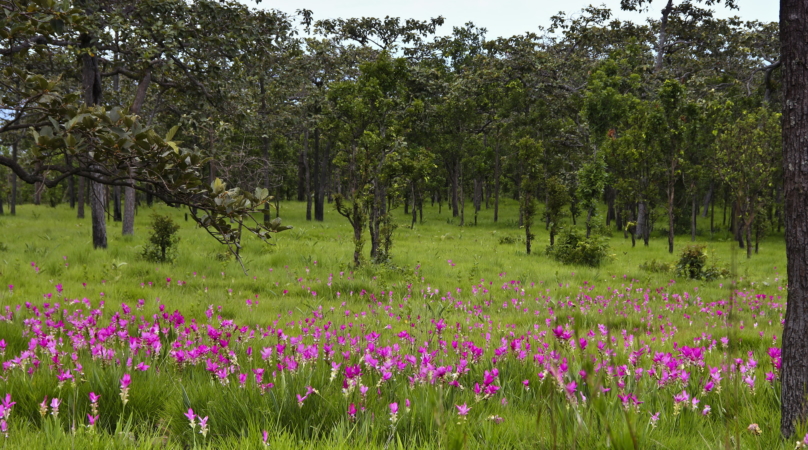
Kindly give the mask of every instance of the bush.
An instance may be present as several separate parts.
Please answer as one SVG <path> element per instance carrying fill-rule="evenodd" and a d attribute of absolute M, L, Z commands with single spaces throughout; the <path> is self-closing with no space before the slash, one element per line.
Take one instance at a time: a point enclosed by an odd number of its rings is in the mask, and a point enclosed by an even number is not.
<path fill-rule="evenodd" d="M 515 237 L 506 235 L 499 238 L 499 244 L 501 245 L 514 244 L 518 241 Z"/>
<path fill-rule="evenodd" d="M 557 239 L 555 245 L 547 247 L 546 254 L 557 261 L 565 264 L 597 267 L 608 258 L 609 245 L 604 237 L 598 234 L 592 234 L 588 239 L 573 227 L 562 232 Z"/>
<path fill-rule="evenodd" d="M 708 266 L 708 257 L 705 245 L 688 245 L 683 249 L 676 267 L 676 276 L 685 277 L 689 279 L 702 280 L 708 281 L 729 276 L 729 270 L 716 266 L 715 264 Z"/>
<path fill-rule="evenodd" d="M 667 263 L 653 259 L 649 261 L 643 263 L 639 265 L 639 269 L 647 272 L 658 273 L 669 273 L 673 271 L 675 267 L 673 264 Z"/>
<path fill-rule="evenodd" d="M 162 216 L 154 214 L 152 217 L 152 230 L 148 245 L 143 249 L 142 256 L 147 260 L 155 262 L 173 262 L 176 258 L 176 248 L 180 238 L 176 234 L 180 226 L 174 223 L 170 216 Z"/>

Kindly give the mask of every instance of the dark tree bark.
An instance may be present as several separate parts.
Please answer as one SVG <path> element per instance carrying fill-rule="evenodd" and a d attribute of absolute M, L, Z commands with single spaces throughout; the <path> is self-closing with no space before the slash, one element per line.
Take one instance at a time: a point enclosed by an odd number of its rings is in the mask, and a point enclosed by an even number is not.
<path fill-rule="evenodd" d="M 85 218 L 85 213 L 84 209 L 85 205 L 85 197 L 86 189 L 85 185 L 86 181 L 84 177 L 79 177 L 78 180 L 77 206 L 77 218 L 81 219 Z"/>
<path fill-rule="evenodd" d="M 649 229 L 647 207 L 646 202 L 642 201 L 638 203 L 638 210 L 637 219 L 635 227 L 635 232 L 637 236 L 643 239 L 645 246 L 648 246 L 648 239 L 645 237 L 649 235 L 645 231 Z"/>
<path fill-rule="evenodd" d="M 308 151 L 309 143 L 309 132 L 307 128 L 304 132 L 303 162 L 304 166 L 305 196 L 307 204 L 306 209 L 306 221 L 312 221 L 312 204 L 311 181 L 311 174 Z"/>
<path fill-rule="evenodd" d="M 17 175 L 12 173 L 11 177 L 11 187 L 10 210 L 10 215 L 16 215 L 17 193 Z M 17 162 L 18 154 L 18 143 L 15 139 L 12 144 L 12 158 L 15 163 Z"/>
<path fill-rule="evenodd" d="M 98 56 L 91 51 L 94 39 L 90 35 L 82 34 L 79 39 L 81 46 L 84 50 L 80 57 L 82 65 L 82 83 L 85 105 L 93 106 L 101 103 L 102 93 L 101 73 L 98 64 Z M 92 193 L 90 197 L 92 221 L 92 235 L 94 248 L 107 248 L 106 221 L 104 214 L 104 186 L 96 182 L 90 181 Z"/>
<path fill-rule="evenodd" d="M 134 235 L 134 220 L 135 216 L 136 194 L 134 187 L 124 187 L 124 205 L 123 220 L 122 235 Z"/>
<path fill-rule="evenodd" d="M 808 0 L 780 0 L 780 28 L 783 96 L 783 112 L 782 129 L 783 143 L 785 231 L 787 262 L 788 300 L 782 340 L 781 431 L 784 437 L 791 437 L 795 430 L 796 421 L 805 421 L 808 408 L 808 318 L 808 58 Z"/>
<path fill-rule="evenodd" d="M 495 157 L 494 180 L 494 220 L 495 224 L 498 220 L 499 204 L 500 187 L 501 169 L 500 146 L 498 139 L 495 148 Z"/>
<path fill-rule="evenodd" d="M 320 147 L 320 130 L 319 127 L 314 130 L 314 197 L 314 219 L 317 221 L 324 221 L 324 201 L 325 197 L 324 193 L 325 183 L 325 169 L 323 166 L 324 155 L 321 154 Z"/>
<path fill-rule="evenodd" d="M 124 188 L 124 203 L 122 233 L 124 235 L 134 235 L 134 227 L 136 196 L 136 192 L 134 186 L 134 181 L 130 179 L 130 185 Z M 131 113 L 139 115 L 146 98 L 146 94 L 151 81 L 151 67 L 147 67 L 145 71 L 144 76 L 138 84 L 133 104 L 131 108 Z"/>
<path fill-rule="evenodd" d="M 668 18 L 673 9 L 673 0 L 668 0 L 667 5 L 663 8 L 658 37 L 657 48 L 657 52 L 655 60 L 655 71 L 660 72 L 663 67 L 663 62 L 665 50 L 667 46 L 667 28 Z"/>
<path fill-rule="evenodd" d="M 697 212 L 698 210 L 696 202 L 696 198 L 695 193 L 692 198 L 691 223 L 691 242 L 695 242 L 696 238 L 697 224 Z"/>
<path fill-rule="evenodd" d="M 453 217 L 457 217 L 460 215 L 459 206 L 460 201 L 459 196 L 461 196 L 458 191 L 462 189 L 460 177 L 460 162 L 458 159 L 454 164 L 450 173 L 451 177 L 451 196 L 450 194 L 451 201 L 452 213 Z"/>
<path fill-rule="evenodd" d="M 120 186 L 115 186 L 113 189 L 113 193 L 112 197 L 113 203 L 113 220 L 116 222 L 122 222 L 121 197 L 121 190 Z"/>

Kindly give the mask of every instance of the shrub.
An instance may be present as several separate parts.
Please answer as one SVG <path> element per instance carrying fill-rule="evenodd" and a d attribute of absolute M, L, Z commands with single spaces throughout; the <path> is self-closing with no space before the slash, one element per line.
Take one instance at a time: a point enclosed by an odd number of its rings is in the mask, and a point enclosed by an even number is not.
<path fill-rule="evenodd" d="M 517 240 L 516 238 L 512 236 L 507 235 L 505 236 L 501 236 L 499 239 L 499 244 L 504 245 L 511 244 L 515 244 Z"/>
<path fill-rule="evenodd" d="M 708 281 L 729 276 L 729 271 L 725 268 L 721 268 L 715 265 L 715 264 L 708 266 L 708 254 L 704 245 L 689 245 L 684 248 L 676 265 L 676 276 L 685 277 L 689 279 L 702 280 Z"/>
<path fill-rule="evenodd" d="M 598 267 L 602 262 L 608 258 L 609 245 L 604 237 L 598 234 L 593 234 L 588 238 L 583 235 L 574 228 L 563 231 L 556 241 L 554 245 L 547 247 L 546 254 L 562 264 L 583 265 L 594 267 Z"/>
<path fill-rule="evenodd" d="M 663 262 L 653 259 L 639 265 L 639 269 L 647 272 L 658 273 L 668 273 L 673 271 L 675 267 L 673 264 Z"/>
<path fill-rule="evenodd" d="M 174 223 L 170 216 L 162 216 L 153 214 L 151 224 L 152 230 L 148 245 L 143 249 L 142 256 L 147 260 L 155 262 L 173 262 L 176 258 L 176 248 L 180 238 L 176 234 L 180 227 Z"/>

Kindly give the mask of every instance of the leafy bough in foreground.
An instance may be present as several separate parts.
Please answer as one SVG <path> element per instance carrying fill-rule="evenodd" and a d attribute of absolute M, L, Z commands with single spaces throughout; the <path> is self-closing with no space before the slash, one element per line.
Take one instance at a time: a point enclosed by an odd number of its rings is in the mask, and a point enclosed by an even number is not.
<path fill-rule="evenodd" d="M 29 128 L 34 140 L 30 159 L 22 163 L 0 154 L 0 164 L 8 167 L 22 180 L 30 184 L 41 183 L 47 187 L 54 187 L 69 176 L 80 176 L 104 185 L 130 187 L 161 199 L 170 204 L 187 206 L 196 222 L 220 243 L 227 246 L 246 271 L 239 256 L 242 233 L 247 230 L 266 242 L 272 232 L 279 232 L 292 228 L 281 224 L 280 218 L 263 223 L 258 221 L 252 216 L 272 200 L 266 188 L 257 188 L 252 192 L 236 188 L 227 189 L 224 181 L 217 179 L 209 186 L 202 181 L 202 168 L 210 161 L 194 151 L 180 147 L 179 142 L 173 140 L 178 128 L 174 126 L 163 138 L 151 128 L 141 124 L 137 116 L 117 107 L 110 109 L 100 106 L 80 106 L 76 94 L 63 95 L 57 91 L 57 81 L 49 81 L 38 75 L 26 77 L 26 83 L 37 93 L 32 94 L 30 109 L 35 110 L 44 126 Z"/>

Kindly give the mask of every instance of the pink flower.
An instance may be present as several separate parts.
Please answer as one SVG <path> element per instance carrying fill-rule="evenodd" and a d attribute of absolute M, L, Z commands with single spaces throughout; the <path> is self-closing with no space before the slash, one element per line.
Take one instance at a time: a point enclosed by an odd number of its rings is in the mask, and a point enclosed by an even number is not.
<path fill-rule="evenodd" d="M 462 405 L 455 405 L 458 411 L 458 415 L 463 416 L 467 416 L 471 408 L 472 407 L 468 407 L 465 403 Z"/>
<path fill-rule="evenodd" d="M 120 381 L 120 386 L 122 390 L 124 390 L 128 389 L 131 383 L 131 378 L 130 374 L 126 373 L 128 374 L 124 374 Z"/>
<path fill-rule="evenodd" d="M 144 371 L 148 370 L 151 367 L 143 362 L 140 362 L 136 367 L 137 370 Z"/>
<path fill-rule="evenodd" d="M 572 395 L 576 392 L 577 388 L 577 384 L 574 380 L 565 386 L 565 388 L 566 392 L 570 395 Z"/>
<path fill-rule="evenodd" d="M 92 404 L 93 404 L 97 403 L 101 396 L 94 393 L 95 392 L 90 392 L 89 395 L 89 399 Z"/>
<path fill-rule="evenodd" d="M 196 415 L 193 410 L 194 409 L 189 408 L 187 413 L 184 414 L 186 418 L 188 418 L 191 427 L 194 428 L 195 426 L 195 420 L 197 416 Z"/>
<path fill-rule="evenodd" d="M 90 414 L 87 414 L 87 415 L 89 426 L 94 426 L 99 417 L 99 415 L 96 415 L 94 416 Z"/>
<path fill-rule="evenodd" d="M 398 404 L 395 402 L 389 404 L 390 411 L 391 415 L 396 415 L 398 411 Z"/>
<path fill-rule="evenodd" d="M 262 436 L 263 442 L 265 445 L 269 445 L 267 444 L 268 438 L 268 432 L 265 430 L 262 431 Z"/>
<path fill-rule="evenodd" d="M 352 402 L 348 407 L 348 408 L 347 412 L 349 416 L 353 417 L 357 414 L 357 410 L 354 404 Z"/>

